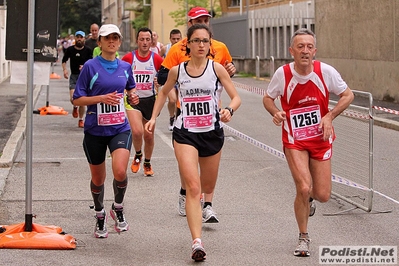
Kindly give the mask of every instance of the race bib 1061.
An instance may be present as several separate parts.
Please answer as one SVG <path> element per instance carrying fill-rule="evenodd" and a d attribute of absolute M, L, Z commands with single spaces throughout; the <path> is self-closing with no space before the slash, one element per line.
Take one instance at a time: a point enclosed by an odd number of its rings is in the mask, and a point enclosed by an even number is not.
<path fill-rule="evenodd" d="M 124 101 L 123 94 L 117 94 L 121 97 L 118 105 L 110 105 L 102 103 L 98 103 L 97 106 L 97 117 L 98 125 L 100 126 L 104 126 L 115 125 L 124 123 L 126 118 L 125 113 Z"/>

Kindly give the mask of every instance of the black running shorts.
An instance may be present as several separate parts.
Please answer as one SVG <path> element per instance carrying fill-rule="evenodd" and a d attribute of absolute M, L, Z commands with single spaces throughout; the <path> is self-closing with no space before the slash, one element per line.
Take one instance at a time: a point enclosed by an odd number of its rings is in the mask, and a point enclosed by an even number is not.
<path fill-rule="evenodd" d="M 224 142 L 224 132 L 222 128 L 208 132 L 200 133 L 194 133 L 174 127 L 173 132 L 173 140 L 181 144 L 187 144 L 197 148 L 199 157 L 206 157 L 214 155 L 218 153 L 222 149 Z"/>
<path fill-rule="evenodd" d="M 121 148 L 126 149 L 130 151 L 132 143 L 132 138 L 131 131 L 129 130 L 124 132 L 123 132 L 113 136 L 97 136 L 85 133 L 83 141 L 83 148 L 89 164 L 98 165 L 104 162 L 106 157 L 106 150 L 108 146 L 110 153 L 111 153 L 117 149 Z"/>
<path fill-rule="evenodd" d="M 131 110 L 137 110 L 141 112 L 144 119 L 148 121 L 151 119 L 153 108 L 155 103 L 156 97 L 155 95 L 148 97 L 139 99 L 139 103 L 137 105 L 133 105 L 125 104 L 125 106 L 126 110 L 130 111 Z"/>

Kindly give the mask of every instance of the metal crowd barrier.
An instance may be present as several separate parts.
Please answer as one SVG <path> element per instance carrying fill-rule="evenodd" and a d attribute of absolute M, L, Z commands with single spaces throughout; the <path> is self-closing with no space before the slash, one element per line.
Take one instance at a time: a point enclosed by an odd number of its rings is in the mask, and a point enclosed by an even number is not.
<path fill-rule="evenodd" d="M 373 128 L 374 122 L 373 117 L 373 98 L 371 93 L 353 90 L 355 96 L 365 97 L 368 101 L 368 107 L 352 105 L 334 120 L 334 127 L 337 138 L 333 145 L 332 168 L 332 177 L 333 181 L 332 195 L 353 205 L 351 209 L 342 211 L 336 214 L 359 208 L 367 212 L 371 212 L 373 205 Z M 330 108 L 336 105 L 337 101 L 330 101 Z"/>

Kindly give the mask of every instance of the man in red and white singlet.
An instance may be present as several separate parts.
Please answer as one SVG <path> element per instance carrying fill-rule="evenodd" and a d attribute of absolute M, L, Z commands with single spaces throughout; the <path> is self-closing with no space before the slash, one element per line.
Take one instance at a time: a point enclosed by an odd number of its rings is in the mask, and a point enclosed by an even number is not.
<path fill-rule="evenodd" d="M 150 47 L 152 42 L 152 31 L 148 28 L 139 29 L 136 37 L 138 49 L 125 55 L 121 60 L 131 63 L 136 84 L 136 92 L 139 97 L 140 101 L 138 105 L 130 105 L 126 100 L 125 103 L 126 112 L 131 127 L 133 138 L 133 144 L 135 151 L 135 156 L 131 165 L 131 169 L 133 173 L 137 173 L 140 169 L 143 154 L 141 149 L 144 141 L 144 176 L 153 176 L 154 173 L 150 162 L 154 147 L 154 134 L 144 131 L 144 125 L 151 117 L 154 104 L 157 92 L 157 89 L 154 84 L 154 79 L 163 61 L 163 59 L 156 53 L 150 51 Z"/>
<path fill-rule="evenodd" d="M 316 53 L 316 41 L 314 33 L 307 29 L 300 29 L 294 33 L 289 50 L 294 59 L 292 63 L 280 67 L 274 75 L 268 87 L 267 92 L 263 99 L 263 103 L 266 109 L 273 117 L 273 122 L 278 126 L 282 125 L 282 138 L 285 155 L 296 186 L 296 196 L 294 204 L 295 215 L 299 231 L 299 240 L 298 245 L 294 252 L 295 256 L 310 256 L 309 245 L 310 241 L 307 228 L 308 224 L 308 218 L 314 214 L 315 206 L 313 199 L 323 202 L 329 201 L 331 193 L 331 167 L 332 143 L 335 137 L 332 124 L 333 119 L 348 107 L 354 98 L 353 93 L 338 73 L 332 66 L 313 60 Z M 332 110 L 328 110 L 329 92 L 340 96 L 338 103 Z M 274 101 L 280 95 L 282 110 L 278 109 Z"/>

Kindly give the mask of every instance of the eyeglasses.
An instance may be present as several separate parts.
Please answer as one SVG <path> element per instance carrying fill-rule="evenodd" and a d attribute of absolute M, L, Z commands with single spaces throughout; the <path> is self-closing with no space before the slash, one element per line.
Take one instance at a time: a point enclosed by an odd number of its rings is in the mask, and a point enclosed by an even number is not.
<path fill-rule="evenodd" d="M 193 39 L 188 42 L 194 43 L 198 45 L 202 42 L 204 44 L 206 44 L 210 42 L 210 40 L 205 38 L 206 39 L 201 39 L 203 40 L 196 38 Z"/>

